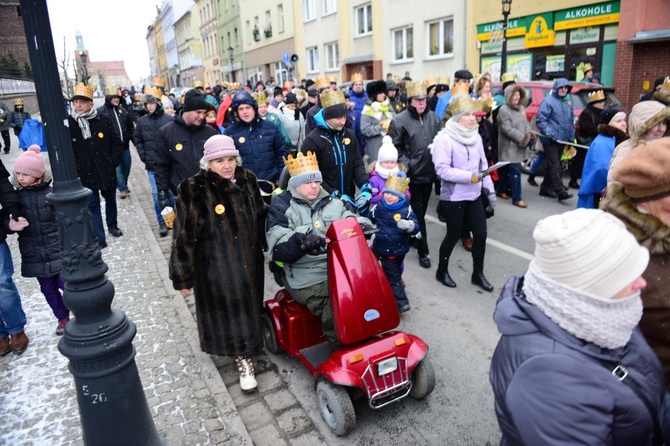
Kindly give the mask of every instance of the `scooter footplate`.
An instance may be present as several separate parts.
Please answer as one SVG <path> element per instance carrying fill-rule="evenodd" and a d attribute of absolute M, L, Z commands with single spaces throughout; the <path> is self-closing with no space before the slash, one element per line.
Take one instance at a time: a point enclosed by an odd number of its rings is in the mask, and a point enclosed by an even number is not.
<path fill-rule="evenodd" d="M 309 347 L 300 350 L 300 354 L 307 360 L 314 369 L 318 367 L 328 359 L 335 351 L 328 341 Z"/>

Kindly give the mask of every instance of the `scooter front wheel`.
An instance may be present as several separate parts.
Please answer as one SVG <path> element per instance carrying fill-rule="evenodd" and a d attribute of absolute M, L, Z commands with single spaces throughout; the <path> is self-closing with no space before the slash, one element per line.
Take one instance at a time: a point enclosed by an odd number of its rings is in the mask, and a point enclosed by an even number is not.
<path fill-rule="evenodd" d="M 264 342 L 266 348 L 270 353 L 277 354 L 281 354 L 281 349 L 278 344 L 273 322 L 271 317 L 267 312 L 263 312 L 262 317 L 262 334 Z"/>
<path fill-rule="evenodd" d="M 337 436 L 341 436 L 345 435 L 353 430 L 356 422 L 353 404 L 349 395 L 344 388 L 333 384 L 325 379 L 321 379 L 318 383 L 316 388 L 319 407 L 323 418 L 327 425 Z"/>
<path fill-rule="evenodd" d="M 412 398 L 418 399 L 422 399 L 429 395 L 433 391 L 435 384 L 435 379 L 434 370 L 430 362 L 426 356 L 414 369 L 411 380 L 412 382 L 412 388 L 409 394 Z"/>

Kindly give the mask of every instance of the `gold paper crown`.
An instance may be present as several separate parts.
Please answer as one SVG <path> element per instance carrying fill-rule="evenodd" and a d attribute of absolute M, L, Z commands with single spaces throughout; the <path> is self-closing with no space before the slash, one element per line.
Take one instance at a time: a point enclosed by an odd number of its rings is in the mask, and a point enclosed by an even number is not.
<path fill-rule="evenodd" d="M 157 98 L 157 99 L 161 97 L 163 94 L 163 90 L 160 88 L 156 86 L 153 86 L 151 90 L 151 94 Z"/>
<path fill-rule="evenodd" d="M 502 74 L 501 81 L 503 83 L 510 82 L 514 82 L 515 80 L 515 75 L 516 74 L 507 72 Z"/>
<path fill-rule="evenodd" d="M 399 177 L 398 178 L 397 173 L 393 173 L 388 176 L 384 189 L 389 189 L 397 192 L 403 195 L 405 194 L 407 189 L 409 185 L 410 180 L 407 176 Z"/>
<path fill-rule="evenodd" d="M 437 85 L 439 83 L 439 77 L 435 76 L 430 76 L 432 77 L 428 77 L 424 82 L 424 84 L 426 87 L 427 88 L 431 86 Z"/>
<path fill-rule="evenodd" d="M 204 82 L 199 80 L 195 80 L 193 83 L 193 88 L 203 88 L 204 90 Z"/>
<path fill-rule="evenodd" d="M 320 89 L 325 88 L 330 86 L 330 82 L 328 78 L 329 77 L 322 76 L 324 77 L 317 77 L 315 80 L 315 85 L 317 89 Z"/>
<path fill-rule="evenodd" d="M 426 86 L 420 83 L 416 82 L 409 82 L 409 80 L 406 84 L 406 90 L 407 98 L 410 99 L 417 96 L 426 96 Z"/>
<path fill-rule="evenodd" d="M 222 88 L 227 89 L 229 85 L 228 83 L 224 81 L 224 82 L 221 83 Z"/>
<path fill-rule="evenodd" d="M 117 87 L 111 86 L 109 86 L 105 88 L 105 91 L 106 95 L 118 95 L 118 91 Z"/>
<path fill-rule="evenodd" d="M 452 87 L 451 92 L 452 96 L 459 95 L 469 95 L 469 84 L 465 82 L 459 82 Z"/>
<path fill-rule="evenodd" d="M 449 110 L 452 117 L 457 115 L 463 112 L 476 112 L 479 108 L 481 110 L 480 101 L 476 100 L 467 94 L 456 94 L 452 93 L 453 95 L 450 101 L 449 106 Z"/>
<path fill-rule="evenodd" d="M 228 89 L 232 91 L 239 91 L 240 89 L 240 84 L 236 82 L 232 82 L 228 84 Z"/>
<path fill-rule="evenodd" d="M 141 101 L 142 97 L 142 93 L 135 93 L 134 98 L 135 101 L 137 102 Z"/>
<path fill-rule="evenodd" d="M 363 76 L 361 72 L 352 74 L 351 78 L 351 82 L 352 84 L 359 81 L 362 82 L 364 81 L 364 77 Z"/>
<path fill-rule="evenodd" d="M 14 104 L 15 106 L 24 105 L 24 101 L 23 98 L 15 98 L 14 100 Z"/>
<path fill-rule="evenodd" d="M 152 94 L 152 87 L 148 85 L 145 85 L 143 89 L 143 94 Z"/>
<path fill-rule="evenodd" d="M 401 82 L 401 78 L 398 76 L 394 76 L 390 79 L 397 84 L 399 84 Z"/>
<path fill-rule="evenodd" d="M 269 102 L 265 93 L 266 92 L 257 92 L 252 95 L 254 99 L 259 106 L 263 104 L 268 104 Z"/>
<path fill-rule="evenodd" d="M 165 81 L 163 78 L 159 77 L 153 77 L 152 82 L 153 86 L 161 87 L 164 88 L 165 86 Z"/>
<path fill-rule="evenodd" d="M 585 73 L 589 71 L 593 70 L 593 68 L 591 64 L 589 63 L 585 63 L 583 67 L 583 73 Z"/>
<path fill-rule="evenodd" d="M 321 104 L 324 109 L 331 106 L 344 103 L 346 102 L 343 91 L 339 89 L 332 91 L 325 91 L 320 94 L 320 98 Z"/>
<path fill-rule="evenodd" d="M 172 103 L 168 96 L 164 95 L 163 94 L 160 98 L 160 100 L 162 104 L 166 104 L 168 102 Z"/>
<path fill-rule="evenodd" d="M 289 155 L 288 158 L 284 158 L 284 162 L 288 169 L 291 177 L 293 177 L 307 173 L 320 172 L 315 152 L 308 151 L 306 155 L 302 153 L 298 153 L 296 157 Z"/>
<path fill-rule="evenodd" d="M 304 90 L 300 88 L 297 88 L 295 92 L 296 98 L 297 98 L 299 103 L 300 103 L 304 102 L 307 98 L 307 92 Z"/>
<path fill-rule="evenodd" d="M 93 89 L 90 85 L 86 85 L 82 83 L 80 83 L 75 86 L 74 95 L 74 97 L 79 96 L 85 97 L 91 100 L 93 100 Z"/>
<path fill-rule="evenodd" d="M 329 82 L 332 83 L 337 83 L 337 78 L 334 76 L 330 76 L 329 78 Z"/>
<path fill-rule="evenodd" d="M 477 111 L 482 111 L 488 114 L 492 111 L 495 101 L 491 98 L 486 98 L 480 97 L 475 101 L 476 105 Z"/>
<path fill-rule="evenodd" d="M 293 88 L 293 84 L 292 81 L 284 81 L 283 86 L 287 88 L 287 89 L 291 89 Z"/>
<path fill-rule="evenodd" d="M 588 93 L 588 102 L 591 103 L 606 100 L 606 98 L 603 90 L 599 90 Z"/>

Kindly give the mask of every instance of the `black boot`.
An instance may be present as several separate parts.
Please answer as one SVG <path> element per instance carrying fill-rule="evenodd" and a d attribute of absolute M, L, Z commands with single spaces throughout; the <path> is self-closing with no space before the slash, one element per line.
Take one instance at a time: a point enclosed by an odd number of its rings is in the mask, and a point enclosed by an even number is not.
<path fill-rule="evenodd" d="M 493 287 L 488 281 L 485 277 L 482 272 L 476 272 L 472 274 L 471 283 L 479 286 L 485 291 L 489 292 L 493 291 Z"/>
<path fill-rule="evenodd" d="M 531 174 L 529 174 L 527 181 L 530 185 L 537 187 L 538 185 L 538 184 L 535 180 L 535 175 Z"/>
<path fill-rule="evenodd" d="M 438 268 L 436 272 L 436 280 L 437 280 L 444 285 L 448 287 L 454 288 L 458 285 L 453 281 L 448 272 L 447 269 Z"/>

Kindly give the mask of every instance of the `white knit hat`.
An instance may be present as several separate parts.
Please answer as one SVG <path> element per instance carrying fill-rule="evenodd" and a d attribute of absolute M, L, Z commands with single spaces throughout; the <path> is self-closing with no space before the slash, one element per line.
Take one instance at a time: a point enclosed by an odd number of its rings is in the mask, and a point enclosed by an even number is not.
<path fill-rule="evenodd" d="M 620 220 L 610 214 L 594 209 L 578 209 L 566 213 L 548 217 L 538 222 L 533 233 L 535 241 L 535 264 L 549 278 L 560 283 L 595 295 L 607 299 L 611 298 L 628 286 L 644 272 L 649 262 L 649 251 L 641 246 Z"/>
<path fill-rule="evenodd" d="M 379 150 L 377 158 L 377 162 L 392 161 L 397 161 L 398 157 L 398 152 L 392 142 L 392 138 L 388 135 L 385 135 L 382 140 L 382 144 Z"/>

